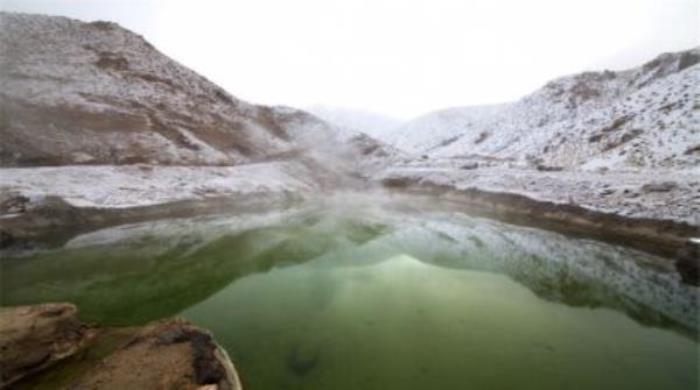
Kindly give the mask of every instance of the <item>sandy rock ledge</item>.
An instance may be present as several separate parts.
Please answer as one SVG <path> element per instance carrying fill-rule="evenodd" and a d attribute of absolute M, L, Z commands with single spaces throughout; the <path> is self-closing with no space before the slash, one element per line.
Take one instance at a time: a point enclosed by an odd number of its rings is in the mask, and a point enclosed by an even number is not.
<path fill-rule="evenodd" d="M 175 389 L 238 390 L 242 389 L 238 376 L 232 363 L 223 349 L 218 346 L 208 331 L 198 328 L 181 318 L 161 320 L 142 327 L 122 328 L 100 328 L 88 326 L 78 320 L 76 306 L 65 303 L 50 303 L 38 305 L 0 308 L 0 368 L 1 376 L 0 389 L 10 388 L 41 387 L 51 383 L 51 388 L 92 389 Z"/>

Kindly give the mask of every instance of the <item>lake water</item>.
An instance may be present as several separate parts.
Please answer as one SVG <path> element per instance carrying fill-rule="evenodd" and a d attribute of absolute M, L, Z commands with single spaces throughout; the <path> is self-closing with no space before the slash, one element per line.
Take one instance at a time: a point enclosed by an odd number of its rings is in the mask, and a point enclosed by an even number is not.
<path fill-rule="evenodd" d="M 353 197 L 340 197 L 311 205 L 278 212 L 159 221 L 111 228 L 77 236 L 59 248 L 0 261 L 1 298 L 4 305 L 57 301 L 76 302 L 84 320 L 107 325 L 134 325 L 178 314 L 210 330 L 232 358 L 247 389 L 635 389 L 698 389 L 698 288 L 683 284 L 669 261 L 626 248 L 535 229 L 515 226 L 462 214 L 456 206 L 409 198 L 380 201 Z"/>

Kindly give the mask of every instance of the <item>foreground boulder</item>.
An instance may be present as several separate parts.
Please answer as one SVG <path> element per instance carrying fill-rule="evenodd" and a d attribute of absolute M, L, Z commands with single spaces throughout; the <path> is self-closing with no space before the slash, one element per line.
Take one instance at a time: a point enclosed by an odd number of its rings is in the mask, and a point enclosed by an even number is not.
<path fill-rule="evenodd" d="M 242 388 L 232 365 L 225 352 L 216 345 L 210 333 L 193 326 L 183 319 L 176 318 L 162 321 L 143 327 L 125 344 L 103 359 L 98 366 L 83 375 L 71 384 L 70 388 L 133 389 L 189 389 L 196 388 L 230 390 L 236 390 Z"/>
<path fill-rule="evenodd" d="M 77 310 L 74 305 L 62 303 L 50 303 L 31 306 L 23 306 L 7 308 L 0 308 L 0 372 L 0 388 L 24 377 L 45 369 L 59 360 L 72 355 L 85 346 L 88 340 L 94 336 L 95 332 L 84 326 L 77 318 Z"/>
<path fill-rule="evenodd" d="M 0 333 L 2 389 L 17 382 L 30 387 L 51 382 L 51 388 L 90 389 L 178 389 L 237 390 L 242 388 L 236 372 L 225 351 L 218 347 L 210 333 L 194 326 L 180 318 L 162 320 L 142 327 L 131 328 L 100 329 L 83 325 L 77 318 L 77 309 L 71 304 L 44 304 L 40 305 L 4 308 L 0 312 Z M 55 371 L 78 373 L 69 375 L 54 375 Z M 61 383 L 54 382 L 54 377 L 68 377 Z M 61 364 L 53 364 L 61 360 Z"/>

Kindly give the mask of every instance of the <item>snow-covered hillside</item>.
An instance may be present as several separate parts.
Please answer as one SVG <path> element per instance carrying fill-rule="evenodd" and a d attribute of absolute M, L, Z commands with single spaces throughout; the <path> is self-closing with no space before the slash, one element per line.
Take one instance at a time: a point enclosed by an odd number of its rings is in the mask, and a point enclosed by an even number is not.
<path fill-rule="evenodd" d="M 640 67 L 624 71 L 588 72 L 551 81 L 541 89 L 516 102 L 490 106 L 454 108 L 429 114 L 409 122 L 385 135 L 384 140 L 401 149 L 429 157 L 475 157 L 484 156 L 509 161 L 526 161 L 551 166 L 588 168 L 682 168 L 700 165 L 700 103 L 698 93 L 700 74 L 700 49 L 696 48 L 684 52 L 663 54 Z"/>
<path fill-rule="evenodd" d="M 216 85 L 157 51 L 145 39 L 110 22 L 86 23 L 66 18 L 0 12 L 0 218 L 5 226 L 13 225 L 20 235 L 31 231 L 32 210 L 39 210 L 53 194 L 78 207 L 121 208 L 220 197 L 238 199 L 263 195 L 299 199 L 346 189 L 360 190 L 383 185 L 393 188 L 448 188 L 463 195 L 481 193 L 518 195 L 545 206 L 575 205 L 595 213 L 656 220 L 677 225 L 684 237 L 698 237 L 693 229 L 700 225 L 700 102 L 697 95 L 700 76 L 700 49 L 663 55 L 639 68 L 618 72 L 593 72 L 557 79 L 517 102 L 498 105 L 449 109 L 417 119 L 390 131 L 391 123 L 355 113 L 318 112 L 341 125 L 329 123 L 309 113 L 294 108 L 258 106 L 237 99 Z M 393 146 L 367 135 L 374 132 Z"/>
<path fill-rule="evenodd" d="M 173 165 L 227 165 L 256 162 L 282 156 L 299 155 L 313 149 L 315 159 L 327 149 L 334 158 L 350 155 L 352 161 L 383 157 L 381 145 L 357 132 L 341 129 L 305 112 L 291 108 L 258 106 L 241 101 L 206 79 L 162 54 L 141 37 L 113 23 L 103 22 L 86 23 L 62 17 L 6 13 L 0 13 L 0 138 L 0 164 L 6 166 L 26 166 L 80 164 L 120 164 L 143 163 Z"/>

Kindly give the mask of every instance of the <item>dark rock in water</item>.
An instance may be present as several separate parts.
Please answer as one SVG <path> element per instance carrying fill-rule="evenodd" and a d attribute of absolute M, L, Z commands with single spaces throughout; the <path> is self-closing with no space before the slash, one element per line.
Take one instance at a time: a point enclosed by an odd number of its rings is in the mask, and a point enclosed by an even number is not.
<path fill-rule="evenodd" d="M 461 166 L 460 169 L 466 170 L 470 170 L 477 169 L 479 166 L 480 165 L 476 162 L 471 162 L 473 163 L 468 163 Z"/>
<path fill-rule="evenodd" d="M 676 262 L 676 270 L 679 272 L 684 283 L 700 286 L 700 242 L 689 240 L 687 244 L 682 248 L 679 251 Z"/>
<path fill-rule="evenodd" d="M 677 183 L 672 181 L 665 181 L 667 182 L 655 183 L 649 183 L 642 186 L 641 190 L 645 192 L 668 192 L 677 188 Z"/>
<path fill-rule="evenodd" d="M 295 345 L 288 354 L 286 359 L 287 367 L 298 376 L 304 376 L 317 366 L 319 359 L 319 355 L 317 351 L 302 351 L 299 345 Z"/>

